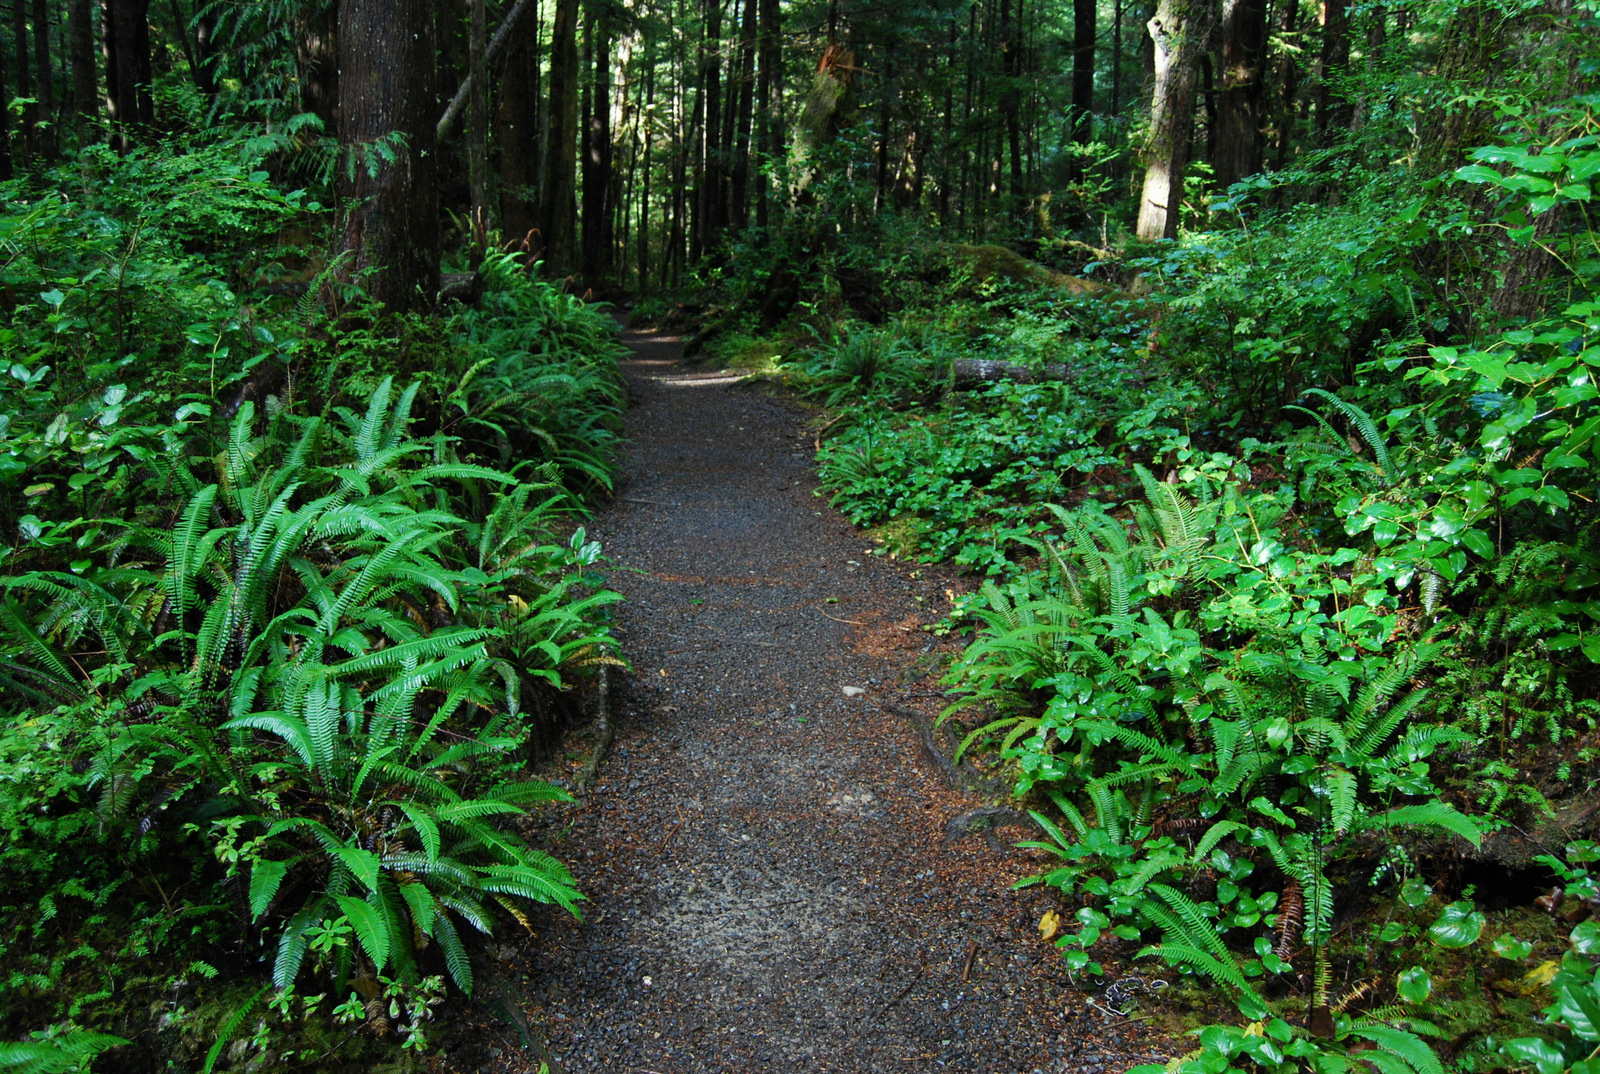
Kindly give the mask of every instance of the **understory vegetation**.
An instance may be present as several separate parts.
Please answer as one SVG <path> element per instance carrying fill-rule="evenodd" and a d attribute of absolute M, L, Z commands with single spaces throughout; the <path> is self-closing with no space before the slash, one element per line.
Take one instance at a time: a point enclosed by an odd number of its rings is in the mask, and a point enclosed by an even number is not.
<path fill-rule="evenodd" d="M 580 524 L 591 495 L 611 484 L 623 402 L 612 319 L 527 272 L 524 258 L 489 253 L 481 266 L 482 300 L 441 315 L 389 315 L 325 266 L 284 267 L 305 252 L 278 237 L 332 224 L 310 195 L 271 180 L 257 144 L 241 137 L 118 154 L 87 146 L 70 166 L 0 186 L 7 368 L 0 378 L 0 556 L 0 684 L 8 709 L 0 742 L 0 1031 L 0 1068 L 76 1070 L 109 1048 L 116 1069 L 331 1069 L 360 1060 L 370 1041 L 422 1051 L 439 1003 L 474 984 L 470 936 L 523 926 L 540 903 L 579 913 L 582 896 L 563 864 L 519 833 L 517 816 L 567 793 L 527 774 L 602 663 L 618 663 L 599 549 Z"/>
<path fill-rule="evenodd" d="M 1438 177 L 1408 161 L 1378 164 L 1382 120 L 1304 168 L 1264 173 L 1198 202 L 1177 242 L 1057 246 L 1091 280 L 1073 280 L 1002 247 L 969 247 L 880 215 L 867 237 L 833 238 L 808 254 L 815 281 L 796 318 L 763 334 L 757 311 L 773 258 L 709 292 L 720 320 L 710 346 L 730 360 L 752 354 L 827 410 L 818 465 L 832 502 L 895 556 L 962 565 L 976 580 L 944 622 L 969 640 L 944 680 L 962 754 L 1029 806 L 1040 836 L 1026 843 L 1040 869 L 1018 882 L 1059 893 L 1039 927 L 1083 987 L 1131 973 L 1171 984 L 1145 1012 L 1198 1036 L 1171 1068 L 1187 1073 L 1377 1070 L 1390 1074 L 1513 1069 L 1594 1074 L 1600 1035 L 1600 848 L 1593 804 L 1600 793 L 1600 445 L 1594 368 L 1600 365 L 1600 240 L 1589 199 L 1600 164 L 1600 97 L 1497 97 L 1481 144 L 1463 144 Z M 1591 37 L 1577 66 L 1595 74 Z M 1587 8 L 1569 32 L 1594 32 Z"/>

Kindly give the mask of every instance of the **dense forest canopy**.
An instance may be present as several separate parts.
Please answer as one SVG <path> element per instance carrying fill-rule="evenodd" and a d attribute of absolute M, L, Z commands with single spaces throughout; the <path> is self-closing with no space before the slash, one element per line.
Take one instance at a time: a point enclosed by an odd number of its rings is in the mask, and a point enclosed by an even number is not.
<path fill-rule="evenodd" d="M 1600 1014 L 1595 785 L 1600 776 L 1600 551 L 1596 523 L 1600 124 L 1600 9 L 1593 0 L 497 0 L 11 0 L 0 42 L 0 330 L 8 365 L 0 380 L 0 1038 L 0 1070 L 339 1068 L 395 1046 L 425 1051 L 436 1008 L 473 988 L 474 935 L 582 900 L 568 870 L 510 820 L 568 791 L 528 776 L 622 653 L 611 634 L 604 562 L 580 523 L 615 477 L 624 393 L 606 298 L 690 331 L 711 356 L 776 377 L 832 412 L 817 428 L 820 470 L 834 503 L 893 555 L 959 564 L 975 581 L 940 624 L 970 642 L 947 672 L 944 726 L 969 767 L 1030 808 L 1042 836 L 1030 844 L 1062 909 L 1040 925 L 1073 976 L 1154 958 L 1183 980 L 1202 1032 L 1188 1071 L 1502 1070 L 1594 1074 Z"/>

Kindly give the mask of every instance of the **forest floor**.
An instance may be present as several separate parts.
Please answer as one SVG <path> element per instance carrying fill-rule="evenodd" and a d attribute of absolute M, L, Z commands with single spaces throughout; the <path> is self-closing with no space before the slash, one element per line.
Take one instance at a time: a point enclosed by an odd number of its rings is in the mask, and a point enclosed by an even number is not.
<path fill-rule="evenodd" d="M 1172 1042 L 1075 985 L 1037 926 L 1054 893 L 1009 885 L 1038 866 L 1011 845 L 1032 835 L 1024 826 L 951 837 L 950 821 L 986 802 L 952 786 L 921 744 L 917 722 L 938 714 L 937 667 L 953 645 L 922 629 L 948 609 L 947 577 L 864 553 L 869 542 L 818 498 L 803 413 L 760 385 L 683 364 L 678 339 L 629 332 L 630 451 L 615 501 L 590 526 L 615 565 L 609 584 L 626 595 L 617 630 L 633 672 L 615 677 L 616 744 L 583 802 L 542 815 L 542 841 L 569 863 L 588 901 L 582 923 L 553 911 L 536 918 L 534 937 L 502 931 L 480 976 L 477 1004 L 435 1062 L 438 1070 L 537 1071 L 542 1059 L 556 1072 L 857 1071 L 1112 1072 L 1171 1053 Z"/>

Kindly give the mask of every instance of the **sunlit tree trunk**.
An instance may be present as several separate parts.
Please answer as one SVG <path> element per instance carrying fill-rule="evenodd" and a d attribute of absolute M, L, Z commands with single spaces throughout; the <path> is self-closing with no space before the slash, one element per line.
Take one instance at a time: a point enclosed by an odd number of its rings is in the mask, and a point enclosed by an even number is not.
<path fill-rule="evenodd" d="M 1206 24 L 1203 0 L 1161 0 L 1148 27 L 1154 50 L 1154 78 L 1149 141 L 1145 156 L 1146 167 L 1136 233 L 1144 241 L 1176 237 L 1188 161 L 1195 99 L 1194 85 L 1198 56 L 1203 52 Z"/>
<path fill-rule="evenodd" d="M 351 255 L 345 269 L 372 296 L 393 312 L 417 310 L 433 305 L 439 290 L 440 245 L 436 125 L 439 109 L 435 84 L 434 19 L 428 0 L 342 0 L 339 23 L 341 148 L 356 157 L 353 178 L 341 171 L 341 199 L 352 204 L 344 229 L 344 248 Z M 370 151 L 374 144 L 396 132 L 406 139 L 391 162 Z"/>

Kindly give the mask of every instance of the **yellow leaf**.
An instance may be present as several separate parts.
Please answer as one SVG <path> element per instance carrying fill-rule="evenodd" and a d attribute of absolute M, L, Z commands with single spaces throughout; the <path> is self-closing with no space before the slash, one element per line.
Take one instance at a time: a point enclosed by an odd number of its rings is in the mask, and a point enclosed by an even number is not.
<path fill-rule="evenodd" d="M 1061 920 L 1058 914 L 1053 910 L 1047 910 L 1041 918 L 1038 927 L 1043 941 L 1050 941 L 1059 933 L 1061 925 Z"/>
<path fill-rule="evenodd" d="M 1549 984 L 1560 968 L 1560 960 L 1547 960 L 1534 968 L 1521 978 L 1519 984 L 1525 995 Z"/>

